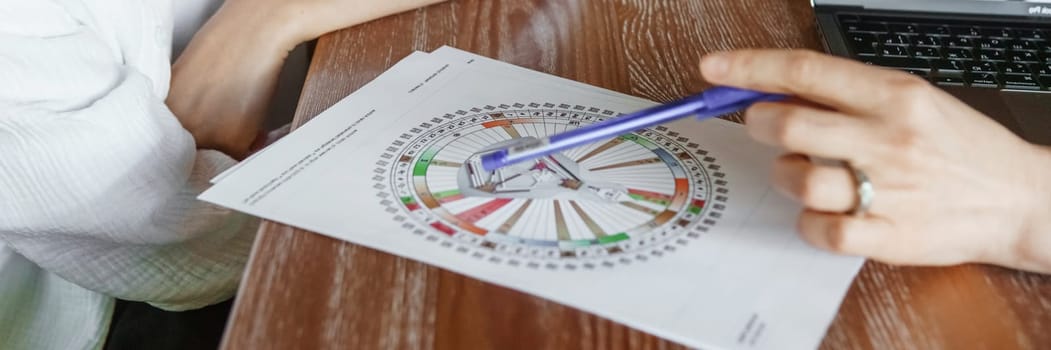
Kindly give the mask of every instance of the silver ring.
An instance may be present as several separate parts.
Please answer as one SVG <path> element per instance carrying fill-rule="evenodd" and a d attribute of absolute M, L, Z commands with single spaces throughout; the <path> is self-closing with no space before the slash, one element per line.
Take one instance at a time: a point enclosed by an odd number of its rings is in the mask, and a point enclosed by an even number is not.
<path fill-rule="evenodd" d="M 844 162 L 846 167 L 851 170 L 856 186 L 857 200 L 854 207 L 847 213 L 851 215 L 860 216 L 864 214 L 870 209 L 875 193 L 873 186 L 868 176 L 862 171 L 853 166 L 848 162 Z"/>

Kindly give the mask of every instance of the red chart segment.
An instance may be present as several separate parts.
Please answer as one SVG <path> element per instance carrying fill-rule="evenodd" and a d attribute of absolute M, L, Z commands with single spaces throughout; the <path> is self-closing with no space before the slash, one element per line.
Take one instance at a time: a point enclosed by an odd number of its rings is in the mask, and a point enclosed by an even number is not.
<path fill-rule="evenodd" d="M 460 219 L 471 223 L 475 223 L 503 207 L 514 200 L 510 198 L 497 198 L 456 215 Z"/>

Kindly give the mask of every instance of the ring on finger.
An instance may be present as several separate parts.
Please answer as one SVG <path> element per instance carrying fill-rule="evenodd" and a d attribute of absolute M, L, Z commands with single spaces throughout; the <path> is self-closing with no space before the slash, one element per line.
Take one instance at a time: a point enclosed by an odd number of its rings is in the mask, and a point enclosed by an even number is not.
<path fill-rule="evenodd" d="M 849 169 L 854 179 L 855 185 L 856 186 L 855 191 L 857 195 L 857 200 L 854 206 L 847 214 L 857 216 L 861 216 L 868 212 L 871 207 L 875 194 L 874 188 L 869 178 L 866 173 L 854 166 L 848 162 L 844 162 L 845 167 Z"/>

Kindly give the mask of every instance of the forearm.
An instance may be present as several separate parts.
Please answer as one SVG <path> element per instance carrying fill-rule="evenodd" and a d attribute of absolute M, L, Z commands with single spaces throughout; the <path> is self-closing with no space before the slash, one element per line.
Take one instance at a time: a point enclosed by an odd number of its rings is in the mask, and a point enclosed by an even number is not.
<path fill-rule="evenodd" d="M 1030 218 L 1013 246 L 1014 253 L 1012 261 L 1006 265 L 1026 270 L 1044 273 L 1051 273 L 1051 147 L 1036 146 L 1032 161 L 1028 165 L 1030 169 L 1029 174 L 1034 187 L 1029 194 L 1030 198 L 1025 207 L 1029 209 L 1028 217 Z"/>
<path fill-rule="evenodd" d="M 173 66 L 170 92 L 165 102 L 187 130 L 193 135 L 198 148 L 220 150 L 236 158 L 246 156 L 253 141 L 260 130 L 282 66 L 287 53 L 298 43 L 282 23 L 289 23 L 279 18 L 273 18 L 270 11 L 247 11 L 224 5 L 195 36 Z"/>
<path fill-rule="evenodd" d="M 345 0 L 301 0 L 297 1 L 284 1 L 285 11 L 289 22 L 295 25 L 290 31 L 299 35 L 295 38 L 301 41 L 312 40 L 328 32 L 360 24 L 386 16 L 446 1 L 447 0 L 389 0 L 377 1 Z"/>
<path fill-rule="evenodd" d="M 384 16 L 441 1 L 439 0 L 401 0 L 379 1 L 349 0 L 227 0 L 222 7 L 195 36 L 173 67 L 171 89 L 166 102 L 186 129 L 191 132 L 199 148 L 220 150 L 236 158 L 242 158 L 247 155 L 254 140 L 258 135 L 281 68 L 288 53 L 294 46 L 330 31 L 358 24 Z"/>

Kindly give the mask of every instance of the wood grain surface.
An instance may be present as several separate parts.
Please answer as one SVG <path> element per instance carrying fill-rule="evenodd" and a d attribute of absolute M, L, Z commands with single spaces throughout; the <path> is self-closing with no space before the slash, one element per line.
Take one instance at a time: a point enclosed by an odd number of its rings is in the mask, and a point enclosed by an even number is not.
<path fill-rule="evenodd" d="M 706 52 L 750 47 L 821 48 L 816 28 L 807 0 L 698 0 L 694 1 L 628 0 L 458 0 L 383 19 L 324 36 L 319 40 L 296 117 L 300 125 L 378 75 L 414 50 L 431 50 L 447 44 L 535 70 L 658 101 L 668 101 L 707 87 L 698 72 L 697 61 Z M 274 223 L 263 224 L 224 339 L 225 349 L 674 349 L 682 346 L 565 306 L 395 256 Z M 971 265 L 942 268 L 911 268 L 868 263 L 852 286 L 821 348 L 831 349 L 1012 349 L 1051 349 L 1051 278 L 993 267 Z"/>

